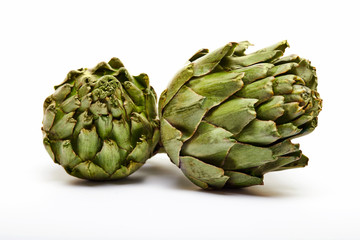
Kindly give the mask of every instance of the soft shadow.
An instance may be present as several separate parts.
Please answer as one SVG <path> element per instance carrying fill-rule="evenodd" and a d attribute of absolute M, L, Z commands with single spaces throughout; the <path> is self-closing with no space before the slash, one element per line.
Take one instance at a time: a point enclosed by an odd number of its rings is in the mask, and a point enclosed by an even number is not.
<path fill-rule="evenodd" d="M 191 182 L 182 172 L 178 167 L 171 163 L 166 155 L 160 154 L 154 157 L 138 170 L 130 176 L 123 179 L 107 181 L 91 181 L 82 179 L 78 179 L 69 175 L 61 168 L 53 168 L 50 170 L 46 180 L 49 181 L 59 182 L 70 186 L 91 187 L 131 185 L 140 184 L 159 185 L 165 188 L 196 192 L 200 194 L 208 194 L 228 196 L 239 196 L 262 197 L 270 198 L 281 197 L 290 197 L 296 195 L 296 190 L 291 183 L 283 181 L 283 178 L 277 178 L 276 174 L 266 175 L 265 178 L 265 184 L 263 185 L 237 189 L 203 190 Z"/>
<path fill-rule="evenodd" d="M 144 177 L 131 177 L 131 176 L 126 178 L 115 180 L 101 181 L 97 181 L 81 179 L 77 179 L 75 178 L 70 180 L 65 183 L 72 186 L 92 187 L 112 186 L 117 185 L 115 186 L 123 185 L 127 185 L 136 184 L 140 183 L 144 181 Z"/>
<path fill-rule="evenodd" d="M 263 185 L 237 189 L 203 190 L 191 182 L 182 172 L 178 167 L 171 163 L 167 157 L 159 155 L 154 157 L 133 175 L 139 174 L 154 182 L 153 184 L 161 185 L 168 188 L 195 192 L 201 194 L 209 194 L 229 196 L 239 196 L 262 197 L 270 198 L 281 197 L 292 197 L 296 191 L 290 184 L 282 181 L 281 178 L 277 178 L 274 173 L 270 176 L 265 176 L 265 184 Z"/>
<path fill-rule="evenodd" d="M 272 198 L 279 197 L 289 197 L 293 194 L 290 194 L 286 191 L 282 191 L 278 189 L 272 189 L 271 187 L 267 187 L 262 189 L 260 188 L 265 186 L 254 186 L 250 187 L 237 189 L 229 189 L 209 190 L 205 190 L 201 189 L 197 191 L 199 192 L 209 194 L 219 195 L 230 196 L 239 195 L 243 196 L 260 197 Z"/>
<path fill-rule="evenodd" d="M 168 188 L 174 189 L 175 188 L 185 190 L 197 190 L 198 188 L 187 179 L 183 174 L 179 168 L 170 162 L 168 158 L 164 159 L 160 157 L 156 158 L 146 164 L 135 173 L 142 176 L 146 176 L 148 179 Z"/>
<path fill-rule="evenodd" d="M 293 186 L 277 180 L 272 176 L 270 181 L 265 181 L 264 185 L 258 185 L 244 188 L 216 189 L 210 189 L 206 190 L 198 187 L 193 184 L 184 176 L 178 179 L 177 187 L 184 190 L 190 190 L 195 191 L 202 194 L 208 194 L 228 196 L 236 196 L 236 195 L 240 196 L 261 197 L 267 198 L 286 197 L 291 197 L 296 195 L 296 188 L 293 188 Z M 188 181 L 186 183 L 184 179 Z"/>

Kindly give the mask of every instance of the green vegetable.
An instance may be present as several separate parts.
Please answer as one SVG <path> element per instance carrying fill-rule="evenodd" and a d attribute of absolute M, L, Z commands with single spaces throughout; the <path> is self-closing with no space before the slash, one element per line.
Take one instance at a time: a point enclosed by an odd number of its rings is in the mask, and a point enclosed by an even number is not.
<path fill-rule="evenodd" d="M 321 100 L 316 90 L 317 86 L 317 78 L 315 68 L 311 66 L 309 61 L 294 55 L 281 57 L 288 46 L 287 40 L 274 45 L 246 55 L 245 51 L 250 44 L 246 41 L 237 43 L 230 43 L 221 48 L 209 53 L 207 49 L 200 50 L 190 59 L 190 63 L 179 71 L 162 94 L 159 103 L 161 141 L 172 162 L 177 165 L 192 182 L 202 188 L 245 187 L 259 184 L 263 184 L 263 175 L 268 172 L 307 166 L 308 159 L 299 149 L 299 145 L 291 143 L 290 139 L 311 133 L 317 125 L 317 117 L 321 109 Z"/>
<path fill-rule="evenodd" d="M 63 83 L 55 87 L 55 92 L 44 101 L 43 142 L 46 149 L 54 161 L 62 166 L 70 175 L 81 178 L 95 180 L 106 180 L 123 178 L 131 174 L 144 164 L 146 160 L 152 156 L 159 139 L 159 124 L 156 111 L 156 95 L 153 89 L 149 84 L 149 79 L 147 75 L 131 76 L 118 58 L 112 58 L 108 63 L 102 62 L 92 69 L 83 68 L 69 72 Z"/>

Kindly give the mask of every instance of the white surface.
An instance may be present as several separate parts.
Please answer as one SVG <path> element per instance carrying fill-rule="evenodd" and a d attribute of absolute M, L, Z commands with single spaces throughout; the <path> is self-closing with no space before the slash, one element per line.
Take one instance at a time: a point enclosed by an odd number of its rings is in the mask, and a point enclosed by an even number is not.
<path fill-rule="evenodd" d="M 172 1 L 130 1 L 122 3 L 117 1 L 33 1 L 0 1 L 0 25 L 1 29 L 0 48 L 1 89 L 0 100 L 1 108 L 0 240 L 37 239 L 243 239 L 360 239 L 359 148 L 359 45 L 358 26 L 360 19 L 355 1 Z M 303 169 L 271 173 L 265 176 L 265 185 L 234 191 L 203 191 L 191 184 L 164 154 L 155 156 L 141 169 L 126 180 L 104 184 L 91 183 L 70 177 L 60 166 L 53 164 L 42 145 L 41 126 L 43 100 L 53 92 L 53 86 L 61 82 L 69 70 L 84 67 L 91 67 L 114 56 L 119 57 L 132 74 L 148 73 L 152 84 L 159 96 L 173 75 L 192 54 L 201 48 L 215 49 L 230 41 L 250 40 L 255 45 L 250 51 L 270 45 L 286 38 L 292 47 L 285 54 L 296 53 L 311 60 L 318 70 L 320 95 L 324 100 L 324 107 L 319 119 L 319 126 L 312 134 L 295 140 L 310 159 L 309 166 Z"/>

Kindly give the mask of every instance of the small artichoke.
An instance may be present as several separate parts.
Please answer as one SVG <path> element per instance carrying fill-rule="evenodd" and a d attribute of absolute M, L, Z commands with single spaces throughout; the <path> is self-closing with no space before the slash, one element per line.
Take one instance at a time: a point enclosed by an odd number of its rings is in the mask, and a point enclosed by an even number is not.
<path fill-rule="evenodd" d="M 207 49 L 202 49 L 189 59 L 190 63 L 178 72 L 161 96 L 159 105 L 161 142 L 172 162 L 177 165 L 192 182 L 202 188 L 246 187 L 253 185 L 263 184 L 263 175 L 268 172 L 306 166 L 309 159 L 299 150 L 299 145 L 291 143 L 291 139 L 312 132 L 317 125 L 317 117 L 321 109 L 321 100 L 316 90 L 317 86 L 317 78 L 315 68 L 311 66 L 310 62 L 295 55 L 281 57 L 288 46 L 287 40 L 274 45 L 246 55 L 245 51 L 250 43 L 246 41 L 237 43 L 232 42 L 214 51 L 209 53 Z"/>
<path fill-rule="evenodd" d="M 159 124 L 156 109 L 156 95 L 153 89 L 149 84 L 149 79 L 147 75 L 131 76 L 118 58 L 112 58 L 108 63 L 102 62 L 92 69 L 83 68 L 69 72 L 63 83 L 55 87 L 55 92 L 44 101 L 44 114 L 42 131 L 44 136 L 43 141 L 45 148 L 55 162 L 63 166 L 67 173 L 73 176 L 85 179 L 98 180 L 106 180 L 123 178 L 131 174 L 144 164 L 146 160 L 152 156 L 159 139 Z"/>

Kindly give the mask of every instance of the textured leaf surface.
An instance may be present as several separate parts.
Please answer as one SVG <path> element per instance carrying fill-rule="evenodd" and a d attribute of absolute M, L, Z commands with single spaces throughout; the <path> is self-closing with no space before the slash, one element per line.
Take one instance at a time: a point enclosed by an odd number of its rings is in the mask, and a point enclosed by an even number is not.
<path fill-rule="evenodd" d="M 63 83 L 55 87 L 55 92 L 45 100 L 44 105 L 43 131 L 45 148 L 56 163 L 62 165 L 69 174 L 80 178 L 96 180 L 106 180 L 122 178 L 128 176 L 142 166 L 148 158 L 152 156 L 159 140 L 159 122 L 156 111 L 156 95 L 149 83 L 148 75 L 131 76 L 119 59 L 113 57 L 108 63 L 102 62 L 90 69 L 84 68 L 77 70 L 69 71 Z"/>
<path fill-rule="evenodd" d="M 208 186 L 206 187 L 215 188 L 222 188 L 225 184 L 229 177 L 224 175 L 224 170 L 222 170 L 222 169 L 209 164 L 204 163 L 195 158 L 191 157 L 181 157 L 180 159 L 181 163 L 180 167 L 183 172 L 187 176 L 191 179 L 195 179 L 204 183 Z"/>
<path fill-rule="evenodd" d="M 312 132 L 317 125 L 317 117 L 321 109 L 322 101 L 316 90 L 317 82 L 316 69 L 311 66 L 310 62 L 295 55 L 282 57 L 289 44 L 285 40 L 246 55 L 245 51 L 251 44 L 247 41 L 236 43 L 230 43 L 214 51 L 203 50 L 199 51 L 190 59 L 191 63 L 181 70 L 170 83 L 168 89 L 163 92 L 159 106 L 161 121 L 161 135 L 163 146 L 171 159 L 184 173 L 192 182 L 202 188 L 245 187 L 259 184 L 263 184 L 263 175 L 268 172 L 306 166 L 308 160 L 299 149 L 299 145 L 291 143 L 290 139 L 298 137 Z"/>

